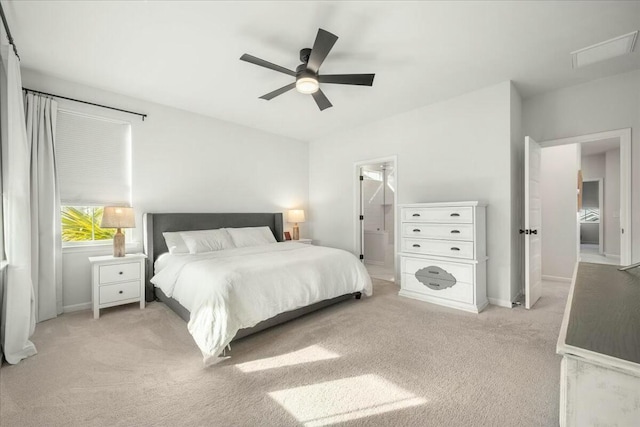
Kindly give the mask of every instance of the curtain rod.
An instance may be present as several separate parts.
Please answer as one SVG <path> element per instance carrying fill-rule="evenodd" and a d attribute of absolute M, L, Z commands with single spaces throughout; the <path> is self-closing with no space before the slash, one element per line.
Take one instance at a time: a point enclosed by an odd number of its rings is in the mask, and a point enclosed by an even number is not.
<path fill-rule="evenodd" d="M 141 116 L 143 122 L 147 116 L 147 114 L 117 108 L 95 103 L 90 102 L 72 98 L 54 94 L 48 93 L 27 88 L 23 86 L 23 90 L 30 92 L 53 97 L 72 101 L 86 104 L 99 107 L 113 110 L 135 115 Z"/>
<path fill-rule="evenodd" d="M 12 46 L 15 54 L 19 61 L 20 60 L 20 56 L 18 54 L 17 48 L 14 42 L 5 14 L 1 2 L 0 5 L 0 14 L 3 24 L 5 30 L 7 34 L 8 41 Z"/>

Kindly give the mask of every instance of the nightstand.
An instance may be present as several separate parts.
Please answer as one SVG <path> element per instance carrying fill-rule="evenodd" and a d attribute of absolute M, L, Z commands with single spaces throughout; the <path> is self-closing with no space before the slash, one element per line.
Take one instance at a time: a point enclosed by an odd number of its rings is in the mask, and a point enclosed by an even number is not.
<path fill-rule="evenodd" d="M 125 304 L 139 302 L 142 310 L 145 306 L 145 264 L 146 254 L 128 254 L 124 257 L 102 256 L 88 258 L 92 268 L 92 300 L 94 319 L 99 318 L 99 309 Z"/>
<path fill-rule="evenodd" d="M 312 245 L 312 239 L 306 238 L 301 238 L 295 242 L 306 244 Z"/>

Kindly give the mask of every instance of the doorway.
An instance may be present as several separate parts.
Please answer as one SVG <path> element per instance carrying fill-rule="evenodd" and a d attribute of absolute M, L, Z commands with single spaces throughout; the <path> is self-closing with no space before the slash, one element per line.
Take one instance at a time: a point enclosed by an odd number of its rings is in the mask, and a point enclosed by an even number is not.
<path fill-rule="evenodd" d="M 357 209 L 357 240 L 360 257 L 365 265 L 371 277 L 393 282 L 395 281 L 395 253 L 396 231 L 397 179 L 396 161 L 395 157 L 360 162 L 356 163 L 357 183 L 356 199 Z"/>
<path fill-rule="evenodd" d="M 539 297 L 542 280 L 570 282 L 576 261 L 628 265 L 631 261 L 631 129 L 617 130 L 547 141 L 539 144 L 527 137 L 525 160 L 525 225 L 522 231 L 525 235 L 525 306 L 530 309 Z M 544 166 L 546 156 L 555 165 L 551 168 Z M 554 168 L 556 175 L 550 178 L 549 171 Z M 537 219 L 532 226 L 527 218 Z"/>

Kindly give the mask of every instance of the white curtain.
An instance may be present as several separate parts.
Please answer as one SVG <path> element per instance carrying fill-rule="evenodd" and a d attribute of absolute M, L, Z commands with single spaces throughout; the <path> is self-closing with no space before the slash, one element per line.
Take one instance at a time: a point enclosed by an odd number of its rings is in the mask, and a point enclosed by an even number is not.
<path fill-rule="evenodd" d="M 2 335 L 2 348 L 6 360 L 13 364 L 36 353 L 36 348 L 29 339 L 35 328 L 35 309 L 31 265 L 31 236 L 30 151 L 26 133 L 20 68 L 18 60 L 10 46 L 1 46 L 0 51 L 2 75 L 0 79 L 0 122 L 2 147 L 3 205 L 6 258 L 8 262 L 4 285 L 3 312 L 1 325 Z"/>
<path fill-rule="evenodd" d="M 56 166 L 54 150 L 56 129 L 57 102 L 49 98 L 31 93 L 26 93 L 24 101 L 28 145 L 31 152 L 31 186 L 31 265 L 37 322 L 53 318 L 62 313 L 61 231 L 60 204 L 59 189 L 57 183 Z"/>

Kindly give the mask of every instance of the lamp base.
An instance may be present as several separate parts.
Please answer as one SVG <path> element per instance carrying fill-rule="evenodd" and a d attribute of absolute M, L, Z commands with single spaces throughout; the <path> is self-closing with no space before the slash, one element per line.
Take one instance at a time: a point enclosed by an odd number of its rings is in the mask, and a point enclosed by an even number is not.
<path fill-rule="evenodd" d="M 125 257 L 125 236 L 121 229 L 122 228 L 118 228 L 116 233 L 113 238 L 113 244 L 114 248 L 113 255 L 115 257 Z"/>
<path fill-rule="evenodd" d="M 296 222 L 294 226 L 293 225 L 292 235 L 293 233 L 292 239 L 295 240 L 299 240 L 299 228 Z"/>

